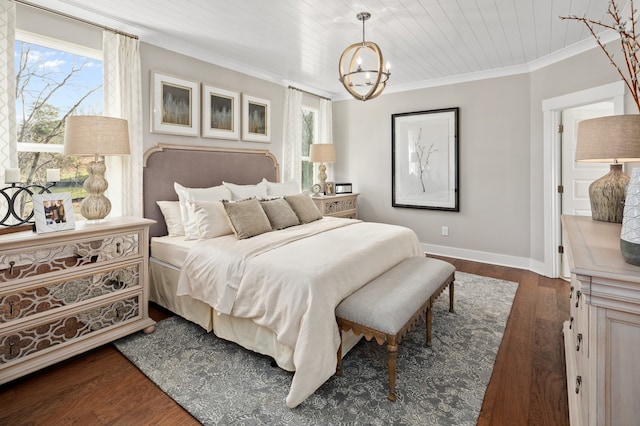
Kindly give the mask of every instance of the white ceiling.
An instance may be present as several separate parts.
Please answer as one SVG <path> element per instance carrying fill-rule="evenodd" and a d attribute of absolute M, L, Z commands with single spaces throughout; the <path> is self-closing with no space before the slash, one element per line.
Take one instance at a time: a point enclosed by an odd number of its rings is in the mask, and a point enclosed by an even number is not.
<path fill-rule="evenodd" d="M 385 92 L 394 92 L 455 82 L 530 71 L 593 47 L 595 41 L 581 22 L 560 20 L 559 16 L 574 14 L 600 20 L 605 19 L 608 0 L 366 0 L 188 0 L 28 0 L 32 3 L 137 35 L 141 41 L 176 51 L 219 65 L 284 85 L 290 85 L 336 99 L 347 98 L 338 78 L 338 59 L 348 45 L 362 40 L 362 23 L 355 18 L 358 12 L 367 11 L 373 16 L 366 22 L 366 39 L 378 43 L 393 72 Z M 628 0 L 618 0 L 624 6 Z M 614 39 L 609 33 L 604 39 Z"/>

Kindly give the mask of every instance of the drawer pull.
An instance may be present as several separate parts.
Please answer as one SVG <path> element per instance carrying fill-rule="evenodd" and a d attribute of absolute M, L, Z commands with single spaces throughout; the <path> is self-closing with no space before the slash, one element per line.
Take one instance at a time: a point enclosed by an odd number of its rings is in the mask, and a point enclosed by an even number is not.
<path fill-rule="evenodd" d="M 121 254 L 121 244 L 122 243 L 118 242 L 116 244 L 116 252 L 119 254 Z"/>
<path fill-rule="evenodd" d="M 573 296 L 574 286 L 571 286 L 570 289 L 569 299 L 572 299 Z"/>
<path fill-rule="evenodd" d="M 576 294 L 576 299 L 577 297 L 576 301 L 575 306 L 577 309 L 579 306 L 580 299 L 582 294 L 581 291 L 577 291 Z"/>
<path fill-rule="evenodd" d="M 9 315 L 12 316 L 13 316 L 14 311 L 13 307 L 14 309 L 14 303 L 15 302 L 11 301 L 9 303 Z"/>
<path fill-rule="evenodd" d="M 577 376 L 576 381 L 576 385 L 575 390 L 576 394 L 579 394 L 582 382 L 582 378 L 581 376 Z"/>
<path fill-rule="evenodd" d="M 577 338 L 576 351 L 580 351 L 581 344 L 583 340 L 583 336 L 582 333 L 579 333 L 577 336 Z"/>
<path fill-rule="evenodd" d="M 570 317 L 570 323 L 569 328 L 572 329 L 572 327 L 574 319 L 573 317 Z"/>
<path fill-rule="evenodd" d="M 15 261 L 10 261 L 9 263 L 10 267 L 9 272 L 11 276 L 12 274 L 13 276 L 14 272 Z"/>

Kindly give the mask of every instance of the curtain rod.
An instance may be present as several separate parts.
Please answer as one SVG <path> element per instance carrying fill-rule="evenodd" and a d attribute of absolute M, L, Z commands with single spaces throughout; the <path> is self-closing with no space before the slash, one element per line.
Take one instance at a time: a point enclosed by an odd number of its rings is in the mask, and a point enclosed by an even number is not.
<path fill-rule="evenodd" d="M 291 89 L 299 91 L 307 94 L 313 96 L 323 99 L 331 101 L 331 99 L 323 96 L 318 95 L 313 93 L 290 85 L 288 88 Z"/>
<path fill-rule="evenodd" d="M 15 3 L 21 4 L 27 6 L 44 11 L 50 13 L 61 16 L 65 18 L 73 20 L 109 31 L 119 35 L 122 35 L 137 40 L 139 36 L 131 34 L 96 23 L 80 18 L 58 11 L 42 6 L 38 5 L 22 0 L 11 0 Z"/>

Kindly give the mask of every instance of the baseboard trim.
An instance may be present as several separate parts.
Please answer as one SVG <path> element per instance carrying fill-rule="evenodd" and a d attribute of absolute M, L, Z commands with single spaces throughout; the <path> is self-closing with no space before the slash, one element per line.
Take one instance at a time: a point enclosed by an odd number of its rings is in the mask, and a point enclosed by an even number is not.
<path fill-rule="evenodd" d="M 526 258 L 506 255 L 481 251 L 477 251 L 422 243 L 421 246 L 425 253 L 430 254 L 490 264 L 528 270 L 536 273 L 540 275 L 544 275 L 544 263 Z"/>

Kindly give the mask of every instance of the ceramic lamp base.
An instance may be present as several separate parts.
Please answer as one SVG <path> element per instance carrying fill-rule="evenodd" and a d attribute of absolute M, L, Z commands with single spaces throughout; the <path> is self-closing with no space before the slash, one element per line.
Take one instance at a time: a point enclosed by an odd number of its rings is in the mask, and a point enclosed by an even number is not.
<path fill-rule="evenodd" d="M 110 212 L 111 208 L 111 204 L 107 197 L 104 196 L 104 193 L 108 187 L 108 183 L 104 176 L 106 168 L 103 162 L 97 161 L 93 161 L 88 164 L 87 168 L 89 176 L 85 181 L 83 186 L 88 194 L 81 203 L 80 208 L 81 215 L 86 219 L 91 221 L 105 218 Z"/>
<path fill-rule="evenodd" d="M 629 181 L 629 176 L 622 171 L 622 164 L 611 164 L 609 173 L 599 179 L 595 180 L 589 187 L 589 193 L 592 215 L 593 219 L 599 221 L 622 223 L 626 187 Z"/>

